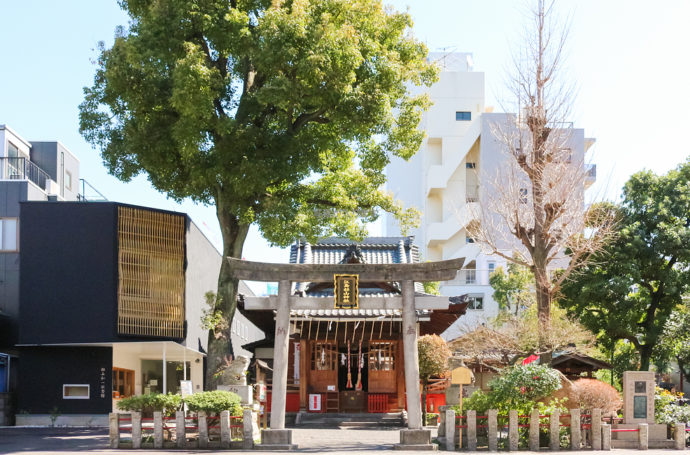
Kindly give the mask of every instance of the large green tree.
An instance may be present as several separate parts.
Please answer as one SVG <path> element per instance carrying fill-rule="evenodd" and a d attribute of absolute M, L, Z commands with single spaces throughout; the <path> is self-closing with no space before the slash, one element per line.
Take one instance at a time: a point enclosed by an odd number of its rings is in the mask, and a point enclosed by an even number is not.
<path fill-rule="evenodd" d="M 558 301 L 598 336 L 606 347 L 618 340 L 627 340 L 634 345 L 640 356 L 640 370 L 648 370 L 653 354 L 670 314 L 681 302 L 690 285 L 690 160 L 664 175 L 657 175 L 648 170 L 633 175 L 624 187 L 622 203 L 618 209 L 618 234 L 616 239 L 572 280 L 563 287 L 564 298 Z"/>
<path fill-rule="evenodd" d="M 502 267 L 498 267 L 489 277 L 489 283 L 494 291 L 493 296 L 494 300 L 498 303 L 501 310 L 508 311 L 514 310 L 516 317 L 521 309 L 525 309 L 535 303 L 534 284 L 534 276 L 528 268 L 510 261 L 507 265 L 507 273 L 505 273 Z"/>
<path fill-rule="evenodd" d="M 659 364 L 666 363 L 670 360 L 676 362 L 681 373 L 681 378 L 690 378 L 690 308 L 686 303 L 677 307 L 671 314 L 666 323 L 656 351 L 654 357 Z"/>
<path fill-rule="evenodd" d="M 267 240 L 284 246 L 300 235 L 312 239 L 327 235 L 364 236 L 366 223 L 376 220 L 381 210 L 393 213 L 406 224 L 415 220 L 416 212 L 406 210 L 381 188 L 385 178 L 382 171 L 392 155 L 407 159 L 417 151 L 424 134 L 417 129 L 422 111 L 429 105 L 427 96 L 411 96 L 408 87 L 432 84 L 438 71 L 426 61 L 426 47 L 410 35 L 411 17 L 383 7 L 379 0 L 120 0 L 119 5 L 130 15 L 129 27 L 118 30 L 112 48 L 101 45 L 93 86 L 85 88 L 85 98 L 80 107 L 80 132 L 99 150 L 110 173 L 125 181 L 145 172 L 155 188 L 178 200 L 186 198 L 215 205 L 223 239 L 223 256 L 240 257 L 249 226 L 256 223 Z M 219 274 L 216 309 L 225 321 L 219 334 L 209 337 L 208 385 L 229 351 L 229 329 L 236 305 L 237 282 L 224 261 Z"/>

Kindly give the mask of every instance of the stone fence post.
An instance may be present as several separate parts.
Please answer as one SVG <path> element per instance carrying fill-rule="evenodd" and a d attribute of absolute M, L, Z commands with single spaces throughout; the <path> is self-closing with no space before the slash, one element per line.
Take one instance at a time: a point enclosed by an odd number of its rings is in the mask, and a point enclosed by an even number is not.
<path fill-rule="evenodd" d="M 220 418 L 220 429 L 221 449 L 229 449 L 231 444 L 230 421 L 230 416 L 229 411 L 221 411 Z"/>
<path fill-rule="evenodd" d="M 603 434 L 601 414 L 601 409 L 591 409 L 591 442 L 593 450 L 602 450 L 602 434 Z"/>
<path fill-rule="evenodd" d="M 163 442 L 164 438 L 163 431 L 163 415 L 161 411 L 154 411 L 153 415 L 154 429 L 154 449 L 159 449 L 163 448 Z"/>
<path fill-rule="evenodd" d="M 549 424 L 550 424 L 549 429 L 550 444 L 549 445 L 551 451 L 558 451 L 560 448 L 560 412 L 557 408 L 551 413 Z"/>
<path fill-rule="evenodd" d="M 477 426 L 476 411 L 474 410 L 469 410 L 466 412 L 467 424 L 467 447 L 468 451 L 476 451 L 477 447 L 477 431 L 476 424 Z"/>
<path fill-rule="evenodd" d="M 675 422 L 674 427 L 674 448 L 678 450 L 685 450 L 686 430 L 686 424 L 683 422 Z"/>
<path fill-rule="evenodd" d="M 111 449 L 118 449 L 120 440 L 119 421 L 119 413 L 109 413 L 109 441 Z"/>
<path fill-rule="evenodd" d="M 611 450 L 611 425 L 604 423 L 603 422 L 600 426 L 601 431 L 600 436 L 600 449 L 608 451 Z"/>
<path fill-rule="evenodd" d="M 208 448 L 209 439 L 208 430 L 208 422 L 206 414 L 204 411 L 199 411 L 197 415 L 198 427 L 198 446 L 200 449 L 204 449 Z"/>
<path fill-rule="evenodd" d="M 529 451 L 538 451 L 540 447 L 540 429 L 539 424 L 540 426 L 539 410 L 533 409 L 530 414 L 529 439 Z"/>
<path fill-rule="evenodd" d="M 648 438 L 649 440 L 648 423 L 638 423 L 639 450 L 648 450 Z"/>
<path fill-rule="evenodd" d="M 575 409 L 570 409 L 570 426 L 571 434 L 570 438 L 571 446 L 571 450 L 579 450 L 581 441 L 581 417 L 580 409 L 579 408 Z"/>
<path fill-rule="evenodd" d="M 140 449 L 142 440 L 142 427 L 141 412 L 131 412 L 132 438 L 132 449 Z"/>
<path fill-rule="evenodd" d="M 178 410 L 175 415 L 176 419 L 175 418 L 176 424 L 176 448 L 185 448 L 186 439 L 185 416 L 184 411 Z"/>
<path fill-rule="evenodd" d="M 251 409 L 245 409 L 243 412 L 243 449 L 247 450 L 251 450 L 254 446 L 253 431 L 253 423 L 254 415 Z"/>
<path fill-rule="evenodd" d="M 498 411 L 496 409 L 488 410 L 488 423 L 487 427 L 488 431 L 488 451 L 494 452 L 498 450 L 498 446 L 497 431 L 498 431 L 497 424 L 497 415 Z"/>
<path fill-rule="evenodd" d="M 509 451 L 518 451 L 518 414 L 517 410 L 509 410 L 509 427 L 508 431 L 509 445 Z"/>
<path fill-rule="evenodd" d="M 455 450 L 455 432 L 456 428 L 455 421 L 455 411 L 451 409 L 445 410 L 445 446 L 446 450 L 451 451 Z M 461 429 L 458 430 L 461 431 Z"/>

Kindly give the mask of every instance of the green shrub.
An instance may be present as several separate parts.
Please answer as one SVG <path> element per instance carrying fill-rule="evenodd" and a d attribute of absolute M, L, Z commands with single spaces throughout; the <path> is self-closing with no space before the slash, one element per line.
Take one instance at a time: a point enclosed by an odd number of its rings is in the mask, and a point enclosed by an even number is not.
<path fill-rule="evenodd" d="M 203 411 L 208 415 L 216 415 L 223 411 L 228 410 L 232 416 L 242 416 L 241 398 L 233 392 L 216 390 L 217 391 L 208 391 L 195 393 L 184 398 L 189 410 L 194 412 Z"/>
<path fill-rule="evenodd" d="M 132 411 L 146 413 L 150 413 L 156 411 L 162 412 L 166 415 L 172 415 L 180 408 L 182 401 L 181 396 L 176 394 L 170 394 L 150 393 L 152 394 L 137 395 L 121 399 L 117 404 L 118 409 L 126 411 Z"/>
<path fill-rule="evenodd" d="M 476 410 L 479 414 L 483 414 L 489 409 L 497 409 L 500 414 L 507 414 L 509 410 L 515 409 L 521 414 L 528 414 L 533 409 L 542 409 L 546 411 L 552 407 L 560 408 L 562 403 L 556 402 L 551 407 L 537 402 L 538 399 L 546 397 L 555 391 L 561 388 L 560 377 L 558 371 L 546 366 L 530 364 L 528 365 L 519 365 L 504 369 L 500 375 L 496 377 L 489 383 L 490 391 L 486 393 L 478 390 L 463 402 L 463 409 L 468 410 Z"/>

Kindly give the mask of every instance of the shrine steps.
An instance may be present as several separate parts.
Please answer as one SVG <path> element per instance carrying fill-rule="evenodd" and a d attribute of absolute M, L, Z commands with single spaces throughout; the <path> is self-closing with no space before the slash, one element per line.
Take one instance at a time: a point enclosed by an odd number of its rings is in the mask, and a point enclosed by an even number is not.
<path fill-rule="evenodd" d="M 315 413 L 299 412 L 295 421 L 295 427 L 330 428 L 356 428 L 360 429 L 373 428 L 399 428 L 404 427 L 405 423 L 402 413 Z"/>

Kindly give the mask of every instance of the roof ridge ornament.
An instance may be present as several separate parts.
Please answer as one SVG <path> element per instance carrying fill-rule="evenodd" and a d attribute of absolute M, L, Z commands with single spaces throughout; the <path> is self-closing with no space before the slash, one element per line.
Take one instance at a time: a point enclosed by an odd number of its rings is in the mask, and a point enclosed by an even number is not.
<path fill-rule="evenodd" d="M 353 245 L 349 245 L 342 260 L 341 259 L 340 264 L 365 264 L 367 263 L 362 252 L 360 245 L 356 244 L 351 244 Z"/>

